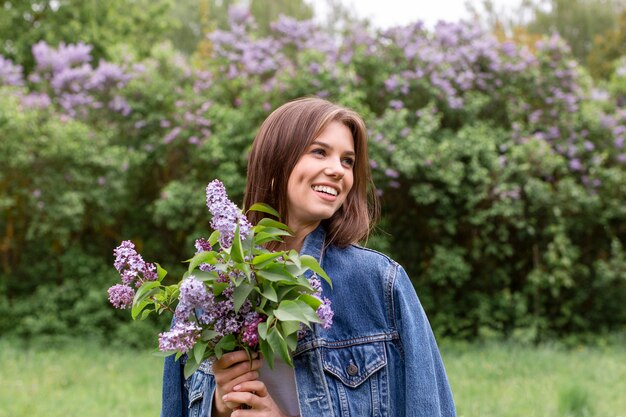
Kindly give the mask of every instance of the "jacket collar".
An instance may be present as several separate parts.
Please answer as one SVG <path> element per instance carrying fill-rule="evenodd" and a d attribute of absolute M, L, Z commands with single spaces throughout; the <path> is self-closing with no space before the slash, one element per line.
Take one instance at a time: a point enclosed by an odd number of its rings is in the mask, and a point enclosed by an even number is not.
<path fill-rule="evenodd" d="M 321 260 L 323 255 L 326 232 L 324 226 L 320 223 L 316 229 L 306 236 L 301 250 L 299 255 L 308 255 L 313 256 L 321 265 Z"/>

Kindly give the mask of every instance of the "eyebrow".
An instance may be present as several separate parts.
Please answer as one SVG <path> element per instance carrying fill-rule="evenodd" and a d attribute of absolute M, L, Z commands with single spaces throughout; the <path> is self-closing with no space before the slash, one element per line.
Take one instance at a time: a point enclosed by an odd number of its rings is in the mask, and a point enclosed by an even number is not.
<path fill-rule="evenodd" d="M 318 140 L 314 140 L 311 144 L 312 145 L 317 145 L 322 147 L 326 149 L 331 149 L 332 147 L 332 146 L 324 142 Z M 351 151 L 348 151 L 344 154 L 351 156 L 355 156 L 355 152 Z"/>

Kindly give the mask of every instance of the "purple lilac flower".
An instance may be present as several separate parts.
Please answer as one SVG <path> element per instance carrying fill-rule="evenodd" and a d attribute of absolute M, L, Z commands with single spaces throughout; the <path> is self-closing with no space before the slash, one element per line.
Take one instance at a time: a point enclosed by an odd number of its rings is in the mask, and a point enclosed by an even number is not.
<path fill-rule="evenodd" d="M 139 254 L 135 251 L 135 247 L 132 242 L 127 240 L 122 242 L 114 251 L 115 258 L 114 265 L 117 270 L 120 274 L 123 284 L 128 285 L 134 283 L 138 288 L 144 281 L 153 281 L 157 279 L 156 266 L 150 263 L 146 263 Z"/>
<path fill-rule="evenodd" d="M 322 321 L 322 325 L 324 329 L 329 330 L 333 322 L 334 313 L 331 307 L 331 302 L 326 296 L 322 300 L 322 305 L 318 308 L 316 312 L 319 317 Z"/>
<path fill-rule="evenodd" d="M 196 307 L 205 311 L 209 310 L 214 302 L 214 297 L 212 292 L 208 291 L 204 283 L 198 280 L 193 276 L 188 276 L 180 286 L 179 304 L 176 309 L 175 314 L 177 320 L 182 321 L 187 320 L 189 316 Z"/>
<path fill-rule="evenodd" d="M 21 104 L 25 107 L 30 108 L 34 108 L 43 109 L 49 107 L 51 104 L 51 99 L 47 94 L 43 93 L 31 93 L 27 95 L 22 97 L 21 98 Z"/>
<path fill-rule="evenodd" d="M 231 246 L 237 224 L 239 224 L 241 239 L 245 239 L 248 235 L 252 226 L 244 215 L 240 211 L 234 203 L 229 200 L 224 186 L 222 182 L 218 180 L 214 180 L 207 185 L 206 192 L 206 196 L 207 206 L 212 215 L 211 226 L 213 229 L 219 231 L 220 235 L 219 241 L 222 248 L 226 248 Z"/>
<path fill-rule="evenodd" d="M 117 284 L 111 287 L 110 287 L 108 291 L 110 303 L 116 308 L 121 309 L 127 309 L 131 307 L 135 295 L 135 291 L 128 285 Z"/>
<path fill-rule="evenodd" d="M 164 351 L 179 351 L 184 353 L 191 349 L 199 338 L 201 333 L 201 329 L 196 323 L 191 322 L 177 321 L 169 332 L 159 333 L 159 350 Z"/>
<path fill-rule="evenodd" d="M 0 55 L 0 85 L 20 86 L 23 85 L 22 67 L 20 65 L 16 65 L 11 61 L 7 59 Z"/>
<path fill-rule="evenodd" d="M 258 326 L 261 322 L 266 320 L 257 313 L 253 311 L 248 314 L 244 322 L 244 327 L 242 337 L 242 341 L 252 348 L 256 347 L 259 341 Z"/>
<path fill-rule="evenodd" d="M 201 238 L 197 238 L 195 242 L 196 254 L 205 251 L 211 251 L 212 249 L 211 245 L 208 240 L 209 239 Z"/>

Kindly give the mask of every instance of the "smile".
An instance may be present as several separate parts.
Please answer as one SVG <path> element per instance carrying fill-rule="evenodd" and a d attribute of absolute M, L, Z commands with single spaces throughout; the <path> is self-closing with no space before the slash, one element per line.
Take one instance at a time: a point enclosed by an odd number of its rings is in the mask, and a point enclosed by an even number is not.
<path fill-rule="evenodd" d="M 315 191 L 320 192 L 334 196 L 338 196 L 338 192 L 335 188 L 327 186 L 319 185 L 315 185 L 311 188 Z"/>

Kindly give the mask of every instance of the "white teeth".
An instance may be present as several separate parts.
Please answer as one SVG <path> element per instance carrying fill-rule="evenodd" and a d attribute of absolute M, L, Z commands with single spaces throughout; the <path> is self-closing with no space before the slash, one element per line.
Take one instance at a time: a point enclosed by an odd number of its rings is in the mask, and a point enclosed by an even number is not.
<path fill-rule="evenodd" d="M 316 185 L 312 187 L 313 190 L 329 194 L 335 196 L 337 196 L 337 190 L 331 187 L 319 185 Z"/>

